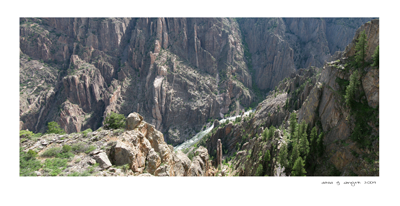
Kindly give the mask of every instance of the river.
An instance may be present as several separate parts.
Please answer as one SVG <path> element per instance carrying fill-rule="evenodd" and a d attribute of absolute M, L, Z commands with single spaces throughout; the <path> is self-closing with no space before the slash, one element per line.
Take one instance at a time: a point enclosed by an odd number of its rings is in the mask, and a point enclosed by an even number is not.
<path fill-rule="evenodd" d="M 193 145 L 199 141 L 207 134 L 212 130 L 214 126 L 212 122 L 211 125 L 211 126 L 202 131 L 201 131 L 195 135 L 190 139 L 175 147 L 174 146 L 174 151 L 182 150 L 187 148 Z M 239 115 L 235 116 L 229 117 L 219 120 L 219 121 L 221 124 L 228 120 L 233 121 L 238 117 L 242 117 L 242 115 Z M 255 111 L 254 109 L 244 113 L 243 117 L 246 116 Z"/>

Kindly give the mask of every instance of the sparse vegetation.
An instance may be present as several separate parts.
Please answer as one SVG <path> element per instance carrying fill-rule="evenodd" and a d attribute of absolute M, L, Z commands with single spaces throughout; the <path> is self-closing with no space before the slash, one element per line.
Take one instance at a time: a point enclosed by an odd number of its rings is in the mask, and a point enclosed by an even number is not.
<path fill-rule="evenodd" d="M 107 129 L 114 129 L 125 128 L 126 120 L 123 114 L 119 114 L 112 112 L 105 118 L 104 124 L 104 128 Z"/>
<path fill-rule="evenodd" d="M 37 154 L 35 151 L 31 150 L 27 151 L 29 152 L 24 152 L 21 147 L 20 150 L 20 172 L 20 176 L 36 176 L 36 174 L 34 172 L 39 170 L 42 166 L 39 160 L 36 159 Z"/>
<path fill-rule="evenodd" d="M 59 127 L 61 126 L 56 122 L 52 121 L 53 122 L 49 122 L 47 126 L 48 128 L 46 132 L 48 134 L 65 134 L 65 131 Z"/>

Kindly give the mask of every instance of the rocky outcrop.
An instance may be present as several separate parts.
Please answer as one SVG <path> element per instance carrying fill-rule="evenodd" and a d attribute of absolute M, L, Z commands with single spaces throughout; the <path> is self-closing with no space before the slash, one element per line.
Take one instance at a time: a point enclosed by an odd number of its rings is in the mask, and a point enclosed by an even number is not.
<path fill-rule="evenodd" d="M 173 160 L 175 163 L 173 167 L 174 174 L 177 176 L 189 176 L 191 173 L 190 168 L 191 164 L 191 160 L 181 151 L 177 151 L 173 156 Z"/>
<path fill-rule="evenodd" d="M 242 150 L 243 154 L 237 156 L 237 160 L 235 166 L 236 171 L 234 172 L 240 176 L 251 176 L 260 175 L 264 176 L 264 174 L 269 176 L 273 176 L 275 172 L 278 168 L 275 162 L 273 162 L 273 157 L 277 157 L 279 150 L 280 146 L 283 141 L 283 135 L 280 130 L 276 130 L 274 135 L 272 139 L 266 142 L 261 139 L 263 138 L 250 138 L 248 142 L 242 147 L 243 151 Z M 257 174 L 257 169 L 261 165 L 263 169 L 261 174 Z M 270 155 L 271 160 L 265 160 L 264 157 Z M 271 146 L 275 144 L 275 147 Z"/>
<path fill-rule="evenodd" d="M 322 85 L 319 81 L 313 88 L 310 92 L 310 94 L 305 101 L 300 109 L 298 113 L 298 118 L 299 122 L 305 121 L 309 125 L 315 125 L 316 122 L 318 117 L 316 111 L 320 108 L 318 108 L 320 103 L 322 91 Z"/>
<path fill-rule="evenodd" d="M 195 156 L 193 158 L 192 163 L 190 167 L 191 176 L 208 176 L 211 166 L 209 165 L 208 158 L 209 160 L 207 149 L 203 147 L 199 147 L 195 152 Z"/>
<path fill-rule="evenodd" d="M 143 120 L 143 117 L 137 113 L 135 112 L 130 114 L 129 114 L 127 118 L 126 119 L 126 124 L 127 130 L 132 130 L 136 128 Z"/>
<path fill-rule="evenodd" d="M 216 158 L 216 165 L 217 167 L 222 164 L 222 146 L 221 139 L 218 139 L 217 144 L 217 148 L 216 153 L 217 151 Z"/>
<path fill-rule="evenodd" d="M 375 108 L 378 106 L 379 102 L 379 70 L 370 67 L 366 69 L 367 71 L 365 75 L 362 79 L 362 83 L 363 87 L 368 103 L 369 106 Z"/>
<path fill-rule="evenodd" d="M 366 61 L 372 60 L 371 59 L 376 47 L 379 45 L 379 21 L 378 19 L 374 19 L 365 24 L 361 25 L 361 27 L 357 29 L 357 30 L 351 42 L 346 47 L 346 48 L 343 53 L 343 56 L 348 57 L 354 56 L 355 52 L 355 46 L 358 38 L 361 32 L 365 30 L 367 38 L 367 42 Z"/>
<path fill-rule="evenodd" d="M 128 130 L 121 132 L 105 130 L 91 132 L 84 134 L 78 133 L 62 135 L 51 134 L 42 136 L 38 139 L 33 139 L 24 135 L 25 140 L 21 142 L 21 148 L 26 152 L 33 150 L 37 151 L 41 157 L 40 161 L 52 160 L 51 156 L 43 155 L 49 148 L 59 153 L 64 152 L 65 148 L 69 148 L 70 156 L 68 168 L 64 168 L 59 175 L 85 175 L 108 176 L 203 176 L 214 175 L 212 166 L 209 162 L 208 150 L 203 147 L 198 148 L 192 161 L 181 151 L 174 152 L 172 146 L 168 146 L 164 141 L 162 133 L 158 131 L 151 125 L 142 120 L 139 125 L 132 130 Z M 49 175 L 48 169 L 39 169 L 38 173 L 43 176 Z M 132 113 L 130 116 L 140 117 L 141 115 Z"/>

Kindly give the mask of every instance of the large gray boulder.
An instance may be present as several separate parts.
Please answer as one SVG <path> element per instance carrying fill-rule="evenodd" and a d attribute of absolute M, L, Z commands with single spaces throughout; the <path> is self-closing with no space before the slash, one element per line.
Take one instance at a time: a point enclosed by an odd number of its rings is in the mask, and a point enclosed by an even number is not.
<path fill-rule="evenodd" d="M 105 152 L 100 152 L 102 153 L 98 153 L 98 154 L 93 156 L 93 157 L 102 169 L 106 169 L 112 166 L 112 165 Z"/>
<path fill-rule="evenodd" d="M 129 114 L 126 120 L 126 129 L 128 130 L 132 130 L 134 129 L 142 122 L 143 118 L 142 116 L 135 112 L 130 114 Z"/>

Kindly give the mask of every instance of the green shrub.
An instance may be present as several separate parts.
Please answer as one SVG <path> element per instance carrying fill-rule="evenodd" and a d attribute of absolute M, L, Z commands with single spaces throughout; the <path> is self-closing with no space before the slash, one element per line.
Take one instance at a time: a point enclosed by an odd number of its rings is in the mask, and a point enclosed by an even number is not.
<path fill-rule="evenodd" d="M 40 162 L 36 158 L 37 154 L 35 151 L 31 150 L 30 149 L 27 153 L 22 150 L 22 148 L 20 148 L 20 176 L 35 176 L 37 175 L 33 172 L 39 170 L 42 166 Z"/>
<path fill-rule="evenodd" d="M 60 147 L 52 147 L 54 148 L 50 148 L 44 151 L 41 155 L 41 156 L 46 157 L 54 157 L 58 154 L 62 152 L 62 148 Z"/>
<path fill-rule="evenodd" d="M 91 145 L 86 149 L 85 153 L 87 153 L 87 154 L 91 152 L 92 151 L 93 151 L 97 148 L 93 145 Z"/>
<path fill-rule="evenodd" d="M 62 170 L 63 170 L 66 168 L 68 160 L 64 159 L 56 158 L 52 159 L 46 159 L 44 165 L 44 169 L 52 176 L 56 176 L 60 174 Z"/>
<path fill-rule="evenodd" d="M 88 145 L 86 143 L 82 142 L 77 142 L 79 143 L 75 143 L 71 145 L 71 148 L 73 152 L 78 153 L 86 151 L 86 150 L 88 147 Z"/>
<path fill-rule="evenodd" d="M 73 150 L 72 149 L 71 146 L 67 145 L 65 145 L 61 148 L 62 147 L 56 147 L 50 148 L 45 151 L 41 154 L 41 156 L 46 157 L 54 157 L 66 159 L 71 158 L 75 155 L 69 151 Z"/>
<path fill-rule="evenodd" d="M 188 154 L 188 158 L 191 160 L 193 160 L 194 154 L 193 152 L 192 152 Z"/>
<path fill-rule="evenodd" d="M 20 133 L 20 137 L 24 137 L 28 139 L 30 139 L 34 134 L 34 133 L 28 130 L 21 130 Z"/>
<path fill-rule="evenodd" d="M 112 112 L 111 113 L 109 116 L 107 116 L 104 122 L 104 128 L 107 129 L 114 129 L 125 128 L 126 122 L 126 120 L 123 114 L 119 114 Z"/>
<path fill-rule="evenodd" d="M 47 126 L 48 128 L 46 132 L 48 134 L 65 134 L 65 131 L 64 130 L 60 128 L 59 124 L 53 121 L 51 122 L 49 122 Z"/>
<path fill-rule="evenodd" d="M 92 132 L 92 129 L 88 128 L 90 129 L 87 129 L 83 131 L 82 132 L 83 136 L 86 137 L 87 135 L 87 133 Z"/>
<path fill-rule="evenodd" d="M 36 133 L 36 134 L 28 130 L 22 130 L 21 129 L 20 134 L 21 139 L 22 137 L 28 139 L 36 139 L 41 136 L 42 136 L 42 133 Z"/>
<path fill-rule="evenodd" d="M 62 147 L 62 151 L 65 152 L 70 152 L 72 149 L 73 148 L 69 145 L 65 145 Z"/>

